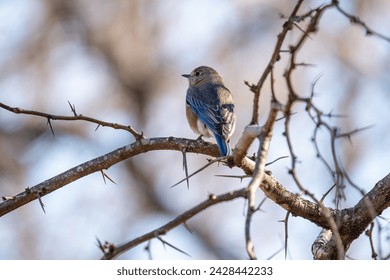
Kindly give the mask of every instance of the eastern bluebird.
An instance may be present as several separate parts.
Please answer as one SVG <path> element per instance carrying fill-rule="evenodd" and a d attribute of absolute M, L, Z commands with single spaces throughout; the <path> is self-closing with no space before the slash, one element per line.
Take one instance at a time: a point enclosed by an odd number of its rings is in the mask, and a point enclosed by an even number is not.
<path fill-rule="evenodd" d="M 181 75 L 189 80 L 189 87 L 186 96 L 186 114 L 188 122 L 192 130 L 196 133 L 206 137 L 215 137 L 221 156 L 227 156 L 230 152 L 230 147 L 229 142 L 235 128 L 236 117 L 234 113 L 234 108 L 233 99 L 229 89 L 225 86 L 221 77 L 214 69 L 206 66 L 200 66 L 190 73 Z"/>

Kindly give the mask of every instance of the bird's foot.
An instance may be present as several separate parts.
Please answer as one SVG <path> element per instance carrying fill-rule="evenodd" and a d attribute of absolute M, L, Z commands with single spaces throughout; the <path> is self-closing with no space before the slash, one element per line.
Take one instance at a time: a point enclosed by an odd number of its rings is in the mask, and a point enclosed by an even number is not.
<path fill-rule="evenodd" d="M 205 142 L 202 137 L 204 136 L 202 135 L 200 135 L 197 139 L 197 141 L 201 142 Z"/>

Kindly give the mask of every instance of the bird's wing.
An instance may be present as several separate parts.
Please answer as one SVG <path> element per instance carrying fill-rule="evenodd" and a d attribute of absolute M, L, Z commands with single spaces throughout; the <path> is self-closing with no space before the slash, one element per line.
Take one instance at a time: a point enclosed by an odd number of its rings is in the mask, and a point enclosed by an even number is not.
<path fill-rule="evenodd" d="M 224 139 L 228 138 L 227 137 L 224 127 L 227 122 L 229 115 L 233 113 L 234 108 L 234 104 L 225 104 L 221 105 L 217 104 L 209 104 L 192 96 L 187 94 L 186 101 L 187 104 L 191 109 L 204 124 L 215 134 L 220 136 Z"/>

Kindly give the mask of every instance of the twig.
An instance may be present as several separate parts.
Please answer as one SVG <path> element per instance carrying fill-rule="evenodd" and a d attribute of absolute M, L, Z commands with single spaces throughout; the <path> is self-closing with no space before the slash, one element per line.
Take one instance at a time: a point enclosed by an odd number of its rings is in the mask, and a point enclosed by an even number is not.
<path fill-rule="evenodd" d="M 208 199 L 200 203 L 194 207 L 186 211 L 178 216 L 174 219 L 162 226 L 136 238 L 132 240 L 123 243 L 117 246 L 114 246 L 114 250 L 110 252 L 105 252 L 101 259 L 112 259 L 117 257 L 121 254 L 130 249 L 144 242 L 160 236 L 165 234 L 174 228 L 184 223 L 191 218 L 211 206 L 225 201 L 229 201 L 238 198 L 245 198 L 247 195 L 247 190 L 245 188 L 235 191 L 220 195 L 210 195 Z"/>
<path fill-rule="evenodd" d="M 31 110 L 22 109 L 17 107 L 11 107 L 5 104 L 0 102 L 0 107 L 13 113 L 18 114 L 31 115 L 46 118 L 49 126 L 52 132 L 53 136 L 55 136 L 51 121 L 53 120 L 74 121 L 84 121 L 94 123 L 104 127 L 110 127 L 115 129 L 124 130 L 130 132 L 134 136 L 137 141 L 143 138 L 142 133 L 139 133 L 130 126 L 128 126 L 116 123 L 111 123 L 103 121 L 91 117 L 80 115 L 82 114 L 76 114 L 75 107 L 71 105 L 68 100 L 68 102 L 73 112 L 73 116 L 67 116 L 55 115 L 47 113 Z"/>
<path fill-rule="evenodd" d="M 256 210 L 249 207 L 248 206 L 245 222 L 245 244 L 246 250 L 248 255 L 251 260 L 256 260 L 257 258 L 254 249 L 254 247 L 251 236 L 251 225 L 253 214 L 254 214 Z"/>
<path fill-rule="evenodd" d="M 366 232 L 366 234 L 369 238 L 370 245 L 372 254 L 372 258 L 375 260 L 377 260 L 378 254 L 376 253 L 374 244 L 373 239 L 373 233 L 372 235 L 374 226 L 375 225 L 374 222 L 371 222 L 369 229 Z"/>
<path fill-rule="evenodd" d="M 377 32 L 371 28 L 364 22 L 358 17 L 354 15 L 348 13 L 343 9 L 340 6 L 340 5 L 339 1 L 333 0 L 333 2 L 340 13 L 349 19 L 351 23 L 358 25 L 359 25 L 365 29 L 366 33 L 366 35 L 373 35 L 386 41 L 390 42 L 390 37 L 384 35 L 378 32 Z"/>
<path fill-rule="evenodd" d="M 268 76 L 273 68 L 275 64 L 280 58 L 280 54 L 283 43 L 285 38 L 287 34 L 292 28 L 294 24 L 298 11 L 304 1 L 303 0 L 299 0 L 295 6 L 288 19 L 284 24 L 282 31 L 278 34 L 276 43 L 271 58 L 261 76 L 256 86 L 252 88 L 254 92 L 253 109 L 251 124 L 257 124 L 259 120 L 259 105 L 260 93 L 263 86 Z"/>
<path fill-rule="evenodd" d="M 285 249 L 285 259 L 287 259 L 288 245 L 288 221 L 291 213 L 288 211 L 286 214 L 285 219 L 283 220 L 285 231 L 284 247 Z"/>
<path fill-rule="evenodd" d="M 257 151 L 258 157 L 256 163 L 255 169 L 253 173 L 252 179 L 248 186 L 249 194 L 249 200 L 248 207 L 254 210 L 255 192 L 260 185 L 263 179 L 265 170 L 265 166 L 268 152 L 273 130 L 273 126 L 275 122 L 278 113 L 281 109 L 279 103 L 274 102 L 271 109 L 266 122 L 262 129 L 260 136 L 259 135 L 260 144 L 258 152 Z"/>

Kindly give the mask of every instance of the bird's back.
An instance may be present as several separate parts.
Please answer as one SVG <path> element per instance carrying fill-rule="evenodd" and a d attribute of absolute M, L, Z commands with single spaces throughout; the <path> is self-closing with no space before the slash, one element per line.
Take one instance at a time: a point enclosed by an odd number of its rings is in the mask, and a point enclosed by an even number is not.
<path fill-rule="evenodd" d="M 230 152 L 229 141 L 234 131 L 235 125 L 235 120 L 233 98 L 229 90 L 224 84 L 222 79 L 214 69 L 202 66 L 197 68 L 189 75 L 183 75 L 190 80 L 189 87 L 187 91 L 186 101 L 188 108 L 195 114 L 187 114 L 187 118 L 190 115 L 189 122 L 194 131 L 195 124 L 192 117 L 195 116 L 212 132 L 216 140 L 222 156 L 226 156 Z M 199 124 L 197 124 L 197 128 L 199 128 Z M 196 129 L 200 131 L 202 129 Z"/>

